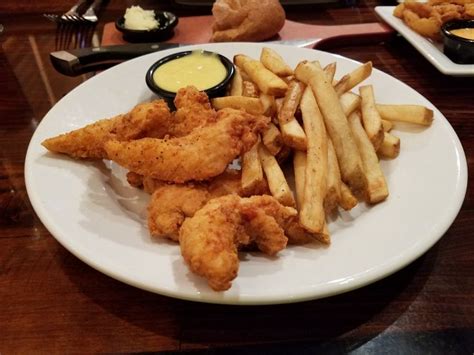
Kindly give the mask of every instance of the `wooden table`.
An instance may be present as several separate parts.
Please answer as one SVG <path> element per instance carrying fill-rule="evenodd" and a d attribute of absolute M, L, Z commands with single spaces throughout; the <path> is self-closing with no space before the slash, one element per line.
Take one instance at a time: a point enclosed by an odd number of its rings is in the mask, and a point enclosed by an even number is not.
<path fill-rule="evenodd" d="M 63 352 L 139 352 L 213 349 L 214 353 L 226 353 L 231 346 L 234 352 L 271 353 L 300 352 L 342 353 L 351 351 L 362 353 L 474 353 L 474 189 L 469 186 L 462 209 L 451 227 L 439 242 L 423 256 L 401 271 L 370 286 L 338 296 L 304 303 L 275 306 L 243 307 L 211 305 L 181 301 L 145 292 L 107 277 L 80 261 L 57 243 L 35 214 L 28 199 L 23 175 L 25 154 L 30 137 L 49 108 L 71 89 L 86 80 L 87 76 L 69 78 L 56 73 L 49 64 L 48 53 L 54 50 L 55 27 L 40 17 L 41 13 L 51 11 L 62 12 L 71 6 L 74 1 L 45 0 L 30 2 L 3 0 L 0 4 L 0 21 L 5 27 L 0 56 L 0 353 Z M 374 66 L 410 85 L 438 107 L 452 124 L 463 144 L 470 169 L 474 163 L 474 78 L 455 78 L 442 75 L 402 38 L 396 37 L 383 44 L 341 47 L 331 51 L 361 61 L 373 60 Z M 376 21 L 373 11 L 374 2 L 363 2 L 354 8 L 334 7 L 288 7 L 288 19 L 319 24 L 334 24 Z M 132 1 L 110 1 L 103 13 L 98 28 L 116 18 Z M 209 8 L 189 9 L 162 2 L 162 8 L 170 9 L 179 15 L 208 14 Z M 433 203 L 444 203 L 433 196 Z"/>

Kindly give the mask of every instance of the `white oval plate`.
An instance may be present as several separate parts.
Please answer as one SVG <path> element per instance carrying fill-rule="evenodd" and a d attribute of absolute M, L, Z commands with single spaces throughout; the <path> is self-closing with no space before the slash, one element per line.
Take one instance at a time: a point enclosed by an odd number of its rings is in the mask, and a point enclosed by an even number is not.
<path fill-rule="evenodd" d="M 361 205 L 349 213 L 345 213 L 329 225 L 333 242 L 328 248 L 318 245 L 290 246 L 273 259 L 254 252 L 242 254 L 239 274 L 231 289 L 225 292 L 213 292 L 204 280 L 190 273 L 184 263 L 178 246 L 169 242 L 155 242 L 150 239 L 146 225 L 146 204 L 149 197 L 144 193 L 127 185 L 124 169 L 110 162 L 95 163 L 78 161 L 48 153 L 40 144 L 44 139 L 129 110 L 136 104 L 153 98 L 144 81 L 146 71 L 155 61 L 168 54 L 189 48 L 181 48 L 154 53 L 131 60 L 108 70 L 85 82 L 67 95 L 51 109 L 41 122 L 31 140 L 27 154 L 25 168 L 27 190 L 33 206 L 45 226 L 62 245 L 87 264 L 112 277 L 134 286 L 171 297 L 204 302 L 234 304 L 266 304 L 295 302 L 338 294 L 372 283 L 400 269 L 428 250 L 446 231 L 458 213 L 466 191 L 467 177 L 466 159 L 458 137 L 443 115 L 426 99 L 408 86 L 377 69 L 366 82 L 374 85 L 376 98 L 379 103 L 408 103 L 425 105 L 434 110 L 434 123 L 427 129 L 405 130 L 396 132 L 401 139 L 401 154 L 396 160 L 381 162 L 391 191 L 388 200 L 371 208 Z M 338 76 L 359 66 L 358 62 L 323 52 L 286 46 L 265 44 L 275 49 L 294 67 L 302 59 L 319 60 L 323 65 L 337 60 Z M 238 52 L 259 58 L 262 44 L 222 44 L 190 46 L 218 52 L 231 58 Z"/>
<path fill-rule="evenodd" d="M 443 44 L 440 42 L 435 42 L 419 34 L 406 25 L 402 20 L 394 16 L 393 13 L 395 6 L 377 6 L 375 9 L 376 13 L 386 22 L 399 33 L 409 42 L 433 65 L 443 74 L 455 76 L 474 76 L 474 64 L 458 64 L 454 62 L 443 53 Z"/>

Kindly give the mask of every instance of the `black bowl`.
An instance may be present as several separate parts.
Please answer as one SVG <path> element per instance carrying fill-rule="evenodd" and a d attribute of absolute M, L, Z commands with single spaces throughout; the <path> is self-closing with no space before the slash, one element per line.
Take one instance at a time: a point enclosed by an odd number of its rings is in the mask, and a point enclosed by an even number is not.
<path fill-rule="evenodd" d="M 149 30 L 133 30 L 125 28 L 125 21 L 124 17 L 117 19 L 115 23 L 115 27 L 123 34 L 123 39 L 128 42 L 134 42 L 132 43 L 143 42 L 152 42 L 163 41 L 168 39 L 172 37 L 174 33 L 174 29 L 178 23 L 178 19 L 177 16 L 170 12 L 162 11 L 155 11 L 155 17 L 159 23 L 159 27 L 155 29 Z"/>
<path fill-rule="evenodd" d="M 154 63 L 148 70 L 146 74 L 146 83 L 149 88 L 152 91 L 160 97 L 166 100 L 171 107 L 174 107 L 173 101 L 177 93 L 165 90 L 156 85 L 153 79 L 153 75 L 156 69 L 162 65 L 168 62 L 191 54 L 193 51 L 189 50 L 172 54 L 161 59 Z M 217 54 L 221 62 L 224 66 L 226 68 L 227 74 L 223 81 L 216 85 L 203 91 L 208 95 L 209 98 L 224 96 L 226 92 L 226 89 L 232 78 L 235 72 L 234 65 L 231 60 L 220 54 L 208 51 L 203 51 L 204 53 L 213 54 Z"/>
<path fill-rule="evenodd" d="M 474 40 L 467 39 L 456 35 L 451 32 L 453 30 L 463 28 L 474 28 L 474 20 L 453 20 L 445 23 L 441 28 L 441 32 L 443 39 L 444 47 L 443 52 L 454 62 L 460 64 L 474 64 Z"/>

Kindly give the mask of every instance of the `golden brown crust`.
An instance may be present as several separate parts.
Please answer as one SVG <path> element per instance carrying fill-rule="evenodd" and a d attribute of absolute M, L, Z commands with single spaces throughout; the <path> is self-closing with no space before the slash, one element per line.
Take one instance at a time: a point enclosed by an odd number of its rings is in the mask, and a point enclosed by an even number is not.
<path fill-rule="evenodd" d="M 98 121 L 79 129 L 47 139 L 41 144 L 52 152 L 66 154 L 74 158 L 97 159 L 105 159 L 108 157 L 104 149 L 104 145 L 108 140 L 126 141 L 148 137 L 155 137 L 160 138 L 167 134 L 167 128 L 173 120 L 167 104 L 162 100 L 155 100 L 148 103 L 143 103 L 135 106 L 129 113 Z"/>
<path fill-rule="evenodd" d="M 206 180 L 221 174 L 234 159 L 251 148 L 256 143 L 258 134 L 265 129 L 268 124 L 269 119 L 263 116 L 254 116 L 238 110 L 228 109 L 218 111 L 218 118 L 215 124 L 197 128 L 187 135 L 183 137 L 168 139 L 145 138 L 126 142 L 115 140 L 109 140 L 104 146 L 109 158 L 117 163 L 138 174 L 169 182 L 181 183 L 192 180 Z"/>
<path fill-rule="evenodd" d="M 241 198 L 236 195 L 228 195 L 223 197 L 212 199 L 196 212 L 194 216 L 185 220 L 179 232 L 179 241 L 182 254 L 191 271 L 207 279 L 210 286 L 217 291 L 222 291 L 230 288 L 232 280 L 237 276 L 239 266 L 238 249 L 254 243 L 260 250 L 269 255 L 274 255 L 286 247 L 287 240 L 282 224 L 297 214 L 293 208 L 283 206 L 274 198 L 270 196 L 255 196 L 248 198 Z"/>

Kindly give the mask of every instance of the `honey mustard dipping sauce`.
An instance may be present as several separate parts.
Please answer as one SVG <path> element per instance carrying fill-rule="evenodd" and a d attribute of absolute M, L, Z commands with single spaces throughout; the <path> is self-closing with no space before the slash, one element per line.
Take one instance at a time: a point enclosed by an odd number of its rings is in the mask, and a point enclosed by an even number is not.
<path fill-rule="evenodd" d="M 471 40 L 474 40 L 474 28 L 459 28 L 461 29 L 456 29 L 450 30 L 451 33 L 459 37 Z"/>
<path fill-rule="evenodd" d="M 171 60 L 159 66 L 153 73 L 153 81 L 160 88 L 170 92 L 176 92 L 181 88 L 191 85 L 195 86 L 199 90 L 203 91 L 213 87 L 222 82 L 227 77 L 227 70 L 221 61 L 218 55 L 214 53 L 207 53 L 200 51 L 194 51 L 190 54 L 176 59 Z"/>

